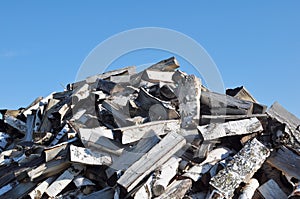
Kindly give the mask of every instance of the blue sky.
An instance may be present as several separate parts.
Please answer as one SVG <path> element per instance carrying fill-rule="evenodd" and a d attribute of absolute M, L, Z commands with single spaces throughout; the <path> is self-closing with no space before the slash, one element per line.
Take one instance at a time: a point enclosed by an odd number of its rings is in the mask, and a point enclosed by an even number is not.
<path fill-rule="evenodd" d="M 218 67 L 226 88 L 244 85 L 255 97 L 260 102 L 270 106 L 274 101 L 278 101 L 291 112 L 300 117 L 300 94 L 299 90 L 300 82 L 299 78 L 300 66 L 300 1 L 185 1 L 170 1 L 64 1 L 0 1 L 0 68 L 1 72 L 0 85 L 0 108 L 15 109 L 29 105 L 37 96 L 45 96 L 54 91 L 61 91 L 66 84 L 74 81 L 78 70 L 81 64 L 90 51 L 103 41 L 114 34 L 134 28 L 149 27 L 160 27 L 172 29 L 188 35 L 202 45 L 210 55 Z M 129 65 L 138 65 L 155 62 L 168 57 L 170 53 L 154 50 L 147 50 L 139 52 L 134 52 L 122 57 L 113 63 L 111 67 L 121 67 Z M 194 72 L 188 64 L 182 59 L 181 64 L 184 70 L 188 72 Z"/>

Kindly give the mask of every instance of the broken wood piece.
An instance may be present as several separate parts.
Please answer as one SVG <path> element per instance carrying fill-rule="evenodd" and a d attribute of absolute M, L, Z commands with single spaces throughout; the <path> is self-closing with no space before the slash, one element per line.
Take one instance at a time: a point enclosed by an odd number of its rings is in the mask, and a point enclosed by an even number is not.
<path fill-rule="evenodd" d="M 199 124 L 200 114 L 200 107 L 201 85 L 201 80 L 195 76 L 194 75 L 176 74 L 181 72 L 176 71 L 174 75 L 174 76 L 181 76 L 175 81 L 178 85 L 177 92 L 177 96 L 179 103 L 179 108 L 181 120 L 181 128 L 186 129 L 196 129 Z M 173 78 L 176 79 L 175 77 Z"/>
<path fill-rule="evenodd" d="M 268 163 L 273 167 L 274 167 L 285 174 L 289 176 L 293 177 L 297 179 L 300 179 L 300 174 L 299 170 L 300 166 L 300 156 L 294 153 L 290 150 L 284 146 L 282 146 L 282 147 L 272 152 L 270 157 L 267 159 L 267 163 Z"/>
<path fill-rule="evenodd" d="M 106 199 L 114 199 L 114 192 L 115 192 L 114 188 L 110 187 L 107 187 L 101 190 L 88 195 L 82 197 L 82 199 L 97 199 L 95 198 L 103 199 L 101 198 Z"/>
<path fill-rule="evenodd" d="M 70 129 L 68 125 L 69 124 L 65 124 L 65 125 L 62 129 L 56 136 L 52 142 L 51 142 L 49 146 L 53 146 L 57 144 L 62 138 L 63 137 L 70 131 Z"/>
<path fill-rule="evenodd" d="M 175 132 L 170 132 L 156 145 L 125 171 L 125 172 L 117 182 L 124 188 L 129 192 L 146 176 L 162 165 L 164 163 L 173 155 L 186 144 L 185 138 Z"/>
<path fill-rule="evenodd" d="M 4 117 L 4 122 L 10 126 L 16 129 L 21 133 L 25 135 L 27 130 L 26 125 L 27 124 L 22 121 L 14 117 L 10 116 L 9 117 L 8 115 Z"/>
<path fill-rule="evenodd" d="M 252 118 L 248 119 L 240 120 L 236 121 L 232 121 L 224 123 L 216 123 L 218 124 L 213 123 L 203 126 L 198 126 L 198 129 L 202 135 L 205 141 L 206 140 L 212 140 L 223 137 L 230 136 L 248 134 L 255 132 L 259 132 L 263 131 L 263 128 L 260 122 L 257 118 Z"/>
<path fill-rule="evenodd" d="M 155 132 L 150 130 L 150 131 L 144 134 L 144 138 L 143 138 L 134 146 L 129 150 L 124 150 L 124 151 L 121 156 L 120 156 L 113 161 L 113 163 L 107 170 L 106 168 L 106 173 L 109 179 L 113 174 L 114 172 L 119 171 L 124 171 L 128 169 L 132 164 L 138 160 L 153 147 L 160 141 L 160 139 L 155 133 Z"/>
<path fill-rule="evenodd" d="M 83 187 L 84 186 L 94 186 L 95 184 L 90 180 L 89 179 L 82 176 L 77 176 L 73 181 L 76 187 L 79 188 Z"/>
<path fill-rule="evenodd" d="M 70 148 L 70 161 L 89 165 L 111 165 L 112 163 L 112 157 L 104 153 L 102 153 L 98 151 L 92 151 L 89 149 L 81 147 L 78 147 L 74 145 L 71 145 Z"/>
<path fill-rule="evenodd" d="M 33 182 L 24 182 L 26 183 L 21 183 L 17 184 L 14 188 L 10 190 L 1 196 L 0 195 L 0 199 L 17 198 L 22 198 L 27 195 L 30 190 L 31 190 L 35 187 L 37 183 Z"/>
<path fill-rule="evenodd" d="M 160 121 L 156 121 L 150 122 L 143 124 L 126 127 L 115 129 L 114 132 L 118 133 L 121 138 L 121 140 L 122 144 L 126 144 L 135 142 L 141 140 L 147 132 L 151 131 L 155 132 L 156 135 L 164 135 L 175 130 L 179 128 L 179 120 L 164 120 Z"/>
<path fill-rule="evenodd" d="M 171 83 L 173 82 L 172 77 L 174 73 L 174 72 L 161 71 L 153 70 L 145 70 L 142 77 L 143 80 L 148 81 L 154 83 L 164 82 Z"/>
<path fill-rule="evenodd" d="M 247 183 L 244 188 L 243 186 L 242 192 L 239 197 L 238 199 L 250 199 L 254 196 L 255 192 L 255 191 L 259 186 L 259 181 L 258 183 L 257 179 L 253 178 L 251 179 L 250 179 L 248 183 Z"/>
<path fill-rule="evenodd" d="M 100 128 L 92 129 L 80 128 L 80 132 L 79 132 L 81 140 L 84 146 L 87 148 L 95 150 L 101 150 L 117 156 L 121 155 L 123 151 L 123 148 L 117 142 L 109 138 L 113 138 L 112 131 L 103 127 L 98 127 Z"/>
<path fill-rule="evenodd" d="M 285 132 L 288 133 L 289 137 L 291 143 L 293 148 L 295 148 L 300 154 L 300 119 L 296 117 L 296 116 L 289 112 L 277 102 L 275 102 L 267 111 L 266 113 L 272 118 L 281 123 L 286 125 L 287 129 L 289 129 Z M 294 145 L 296 146 L 293 147 L 293 144 Z"/>
<path fill-rule="evenodd" d="M 183 174 L 184 177 L 187 177 L 191 179 L 195 182 L 196 182 L 201 179 L 202 175 L 206 173 L 218 162 L 228 157 L 233 152 L 227 148 L 223 147 L 225 148 L 217 148 L 208 153 L 207 157 L 202 163 L 195 165 L 189 169 L 186 173 Z"/>
<path fill-rule="evenodd" d="M 179 164 L 179 163 L 181 159 L 176 157 L 172 157 L 154 172 L 154 178 L 153 176 L 154 182 L 153 180 L 153 185 L 152 189 L 154 196 L 158 196 L 162 194 L 163 194 L 172 178 L 176 175 Z"/>
<path fill-rule="evenodd" d="M 49 178 L 39 184 L 35 189 L 31 191 L 28 195 L 31 199 L 37 199 L 42 197 L 44 193 L 52 182 L 55 180 L 55 177 L 49 177 Z"/>
<path fill-rule="evenodd" d="M 48 196 L 53 197 L 57 196 L 69 183 L 71 183 L 75 176 L 77 176 L 83 169 L 82 167 L 78 165 L 73 165 L 75 166 L 71 167 L 63 173 L 49 186 L 45 192 Z"/>
<path fill-rule="evenodd" d="M 35 114 L 31 115 L 29 115 L 27 116 L 26 125 L 26 133 L 24 138 L 23 141 L 31 142 L 33 139 L 33 130 L 35 119 Z"/>
<path fill-rule="evenodd" d="M 186 179 L 184 180 L 176 180 L 168 186 L 167 191 L 166 189 L 165 193 L 160 196 L 155 198 L 156 199 L 167 199 L 174 198 L 178 199 L 183 198 L 186 193 L 190 188 L 191 190 L 192 185 L 192 181 L 190 179 Z"/>
<path fill-rule="evenodd" d="M 226 166 L 226 168 L 219 171 L 217 175 L 213 177 L 209 183 L 218 191 L 223 194 L 223 197 L 227 198 L 231 198 L 236 188 L 243 182 L 247 183 L 258 169 L 259 169 L 269 155 L 270 153 L 268 148 L 267 148 L 261 143 L 254 138 L 254 139 L 246 144 L 237 154 L 233 156 L 233 158 Z"/>
<path fill-rule="evenodd" d="M 227 89 L 226 91 L 226 95 L 229 95 L 238 99 L 243 100 L 250 101 L 254 103 L 257 103 L 256 99 L 252 96 L 248 90 L 243 86 L 240 87 L 239 87 L 232 89 Z"/>
<path fill-rule="evenodd" d="M 153 175 L 150 175 L 150 176 L 146 182 L 141 186 L 135 194 L 134 197 L 134 199 L 151 199 L 153 195 L 152 193 L 152 189 L 151 189 L 153 182 L 152 184 L 153 179 Z"/>
<path fill-rule="evenodd" d="M 282 199 L 287 198 L 287 196 L 281 189 L 276 182 L 272 179 L 271 179 L 258 188 L 259 193 L 263 196 L 264 199 Z"/>

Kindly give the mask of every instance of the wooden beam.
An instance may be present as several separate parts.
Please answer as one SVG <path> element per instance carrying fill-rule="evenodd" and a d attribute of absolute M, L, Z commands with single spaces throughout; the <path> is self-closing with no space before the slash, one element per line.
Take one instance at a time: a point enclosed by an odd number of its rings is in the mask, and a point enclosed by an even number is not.
<path fill-rule="evenodd" d="M 164 163 L 173 155 L 179 150 L 186 144 L 185 138 L 175 132 L 170 132 L 156 145 L 148 152 L 144 155 L 137 161 L 133 165 L 128 168 L 118 181 L 118 184 L 125 188 L 128 192 L 130 191 L 149 174 Z"/>
<path fill-rule="evenodd" d="M 152 131 L 156 133 L 156 135 L 164 135 L 179 128 L 180 122 L 179 120 L 164 120 L 160 121 L 156 121 L 150 122 L 143 124 L 126 127 L 115 129 L 114 132 L 118 133 L 121 138 L 121 140 L 122 144 L 126 144 L 131 143 L 138 141 L 143 138 L 146 133 L 150 131 Z"/>
<path fill-rule="evenodd" d="M 263 131 L 263 128 L 260 122 L 257 118 L 252 118 L 248 119 L 240 120 L 236 121 L 232 121 L 224 123 L 213 123 L 203 126 L 199 126 L 198 129 L 202 135 L 205 141 L 206 140 L 212 140 L 223 137 L 238 135 L 249 134 L 255 132 L 259 132 Z"/>
<path fill-rule="evenodd" d="M 89 149 L 81 147 L 78 147 L 74 145 L 71 145 L 70 148 L 70 161 L 73 162 L 85 164 L 90 165 L 108 165 L 108 166 L 112 164 L 112 157 L 107 154 L 103 153 L 99 151 L 92 151 Z"/>
<path fill-rule="evenodd" d="M 155 199 L 167 199 L 174 198 L 178 199 L 180 198 L 184 198 L 185 195 L 187 191 L 191 189 L 192 185 L 192 181 L 190 179 L 187 179 L 183 180 L 176 180 L 171 184 L 170 184 L 165 192 L 165 193 Z"/>
<path fill-rule="evenodd" d="M 287 196 L 281 189 L 276 182 L 272 179 L 271 179 L 258 188 L 259 193 L 263 196 L 264 199 L 281 199 L 288 198 Z"/>

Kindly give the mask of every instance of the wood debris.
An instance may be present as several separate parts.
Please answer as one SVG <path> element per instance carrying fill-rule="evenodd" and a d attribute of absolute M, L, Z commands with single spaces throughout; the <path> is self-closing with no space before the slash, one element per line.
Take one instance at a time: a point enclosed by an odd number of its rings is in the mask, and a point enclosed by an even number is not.
<path fill-rule="evenodd" d="M 28 107 L 15 110 L 0 109 L 2 116 L 0 120 L 0 198 L 67 198 L 90 199 L 96 198 L 115 199 L 153 199 L 181 198 L 188 199 L 226 199 L 294 198 L 299 196 L 300 172 L 300 120 L 282 107 L 279 103 L 275 103 L 268 109 L 257 101 L 244 86 L 226 90 L 226 94 L 212 92 L 203 86 L 200 78 L 187 74 L 179 70 L 179 64 L 173 56 L 139 72 L 132 66 L 89 77 L 84 80 L 67 85 L 64 91 L 55 92 L 44 98 L 40 97 L 33 101 Z"/>

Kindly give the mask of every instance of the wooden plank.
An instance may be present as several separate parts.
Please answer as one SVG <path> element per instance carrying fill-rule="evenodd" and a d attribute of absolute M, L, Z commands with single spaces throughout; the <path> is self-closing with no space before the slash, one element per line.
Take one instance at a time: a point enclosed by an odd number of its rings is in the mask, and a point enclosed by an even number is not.
<path fill-rule="evenodd" d="M 128 168 L 118 181 L 118 184 L 125 188 L 128 192 L 132 190 L 135 186 L 149 174 L 165 162 L 180 149 L 186 144 L 185 138 L 175 132 L 170 132 L 156 145 L 148 152 L 144 155 L 137 161 L 133 165 Z"/>
<path fill-rule="evenodd" d="M 43 195 L 49 186 L 55 179 L 55 177 L 49 177 L 49 178 L 42 182 L 33 190 L 27 195 L 32 199 L 42 198 Z"/>
<path fill-rule="evenodd" d="M 163 60 L 149 67 L 148 70 L 166 71 L 173 71 L 179 67 L 179 64 L 175 57 L 171 57 L 165 60 Z"/>
<path fill-rule="evenodd" d="M 22 121 L 14 117 L 10 116 L 5 116 L 4 118 L 4 122 L 10 126 L 16 129 L 21 133 L 25 135 L 27 130 L 26 125 L 27 124 Z"/>
<path fill-rule="evenodd" d="M 105 188 L 101 190 L 88 195 L 82 197 L 81 199 L 114 199 L 114 188 L 108 187 Z"/>
<path fill-rule="evenodd" d="M 201 80 L 195 76 L 193 75 L 186 75 L 177 71 L 176 71 L 173 77 L 175 80 L 178 85 L 177 92 L 177 96 L 179 103 L 179 108 L 181 120 L 181 128 L 186 129 L 196 129 L 199 124 L 200 116 L 200 106 L 201 84 Z M 174 77 L 175 76 L 180 76 L 178 77 Z"/>
<path fill-rule="evenodd" d="M 61 130 L 56 136 L 52 142 L 51 142 L 49 146 L 53 146 L 57 144 L 67 133 L 68 132 L 70 131 L 69 125 L 67 124 L 65 124 L 65 125 Z"/>
<path fill-rule="evenodd" d="M 31 142 L 33 139 L 33 130 L 35 118 L 35 115 L 29 115 L 27 116 L 26 125 L 26 133 L 24 138 L 22 139 L 25 141 Z"/>
<path fill-rule="evenodd" d="M 4 194 L 5 195 L 0 196 L 0 199 L 4 199 L 17 198 L 22 198 L 28 194 L 37 184 L 38 183 L 32 182 L 24 182 L 26 183 L 21 183 L 16 185 L 15 187 Z"/>
<path fill-rule="evenodd" d="M 263 131 L 263 128 L 260 122 L 257 118 L 252 118 L 248 119 L 240 120 L 236 121 L 232 121 L 224 123 L 213 123 L 203 126 L 199 126 L 198 129 L 202 135 L 205 141 L 206 140 L 212 140 L 223 137 L 230 136 L 248 134 L 255 132 L 259 132 Z"/>
<path fill-rule="evenodd" d="M 68 184 L 70 184 L 75 177 L 76 176 L 81 172 L 83 168 L 79 166 L 75 166 L 77 167 L 72 167 L 65 171 L 49 186 L 45 192 L 48 196 L 53 197 L 57 196 Z"/>
<path fill-rule="evenodd" d="M 192 181 L 190 179 L 186 179 L 184 180 L 174 181 L 171 185 L 170 184 L 164 194 L 154 199 L 165 199 L 176 198 L 180 199 L 184 197 L 187 191 L 191 189 L 192 185 Z"/>
<path fill-rule="evenodd" d="M 143 80 L 148 81 L 154 83 L 166 82 L 171 83 L 173 82 L 172 77 L 174 73 L 174 72 L 161 71 L 151 70 L 145 70 L 142 77 Z"/>
<path fill-rule="evenodd" d="M 299 170 L 300 166 L 300 156 L 294 153 L 290 150 L 284 146 L 283 146 L 277 150 L 274 150 L 271 154 L 271 156 L 267 159 L 267 163 L 268 163 L 273 167 L 274 167 L 282 172 L 287 175 L 293 177 L 297 179 L 300 179 L 300 174 Z"/>
<path fill-rule="evenodd" d="M 180 122 L 179 120 L 163 120 L 161 121 L 156 121 L 150 122 L 143 124 L 126 127 L 125 127 L 113 130 L 120 135 L 122 144 L 126 144 L 135 142 L 139 140 L 144 137 L 144 136 L 147 132 L 152 131 L 156 133 L 156 135 L 164 135 L 179 128 Z"/>
<path fill-rule="evenodd" d="M 114 172 L 119 171 L 124 171 L 128 169 L 132 164 L 138 160 L 154 146 L 160 141 L 160 138 L 156 135 L 154 131 L 148 131 L 144 136 L 138 143 L 129 150 L 124 150 L 124 151 L 120 157 L 116 158 L 112 165 L 106 170 L 106 173 L 108 177 L 112 176 Z"/>
<path fill-rule="evenodd" d="M 80 133 L 79 131 L 81 141 L 86 148 L 89 148 L 95 150 L 101 150 L 118 156 L 122 154 L 123 150 L 123 147 L 122 147 L 115 141 L 109 138 L 112 138 L 112 135 L 111 130 L 101 127 L 98 128 L 94 129 L 90 129 L 80 128 Z"/>
<path fill-rule="evenodd" d="M 70 161 L 73 162 L 85 164 L 90 165 L 108 165 L 108 166 L 112 164 L 112 157 L 104 153 L 102 153 L 98 151 L 92 151 L 89 149 L 81 147 L 78 147 L 74 145 L 71 145 L 70 148 Z"/>
<path fill-rule="evenodd" d="M 251 114 L 253 109 L 253 103 L 248 101 L 236 99 L 236 98 L 227 95 L 211 92 L 202 91 L 201 96 L 201 104 L 208 106 L 213 111 L 212 114 L 214 114 L 214 111 L 218 111 L 218 109 L 223 108 L 228 108 L 226 107 L 233 108 L 236 110 L 243 110 L 247 111 L 244 113 L 249 114 Z M 223 109 L 223 112 L 225 112 L 221 115 L 226 115 L 226 109 Z"/>
<path fill-rule="evenodd" d="M 226 166 L 226 168 L 218 172 L 216 176 L 212 177 L 209 183 L 212 186 L 226 198 L 231 198 L 236 188 L 243 182 L 247 183 L 258 169 L 259 169 L 269 155 L 270 153 L 268 148 L 254 138 L 251 142 L 249 142 L 240 150 Z"/>
<path fill-rule="evenodd" d="M 287 198 L 287 196 L 281 189 L 276 182 L 272 179 L 271 179 L 258 188 L 258 190 L 263 197 L 265 199 L 283 199 Z"/>

